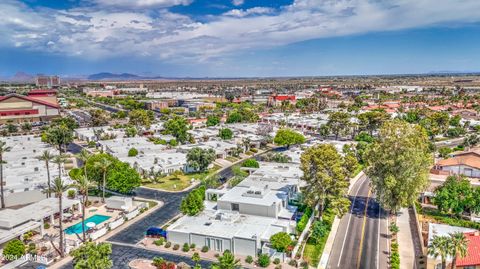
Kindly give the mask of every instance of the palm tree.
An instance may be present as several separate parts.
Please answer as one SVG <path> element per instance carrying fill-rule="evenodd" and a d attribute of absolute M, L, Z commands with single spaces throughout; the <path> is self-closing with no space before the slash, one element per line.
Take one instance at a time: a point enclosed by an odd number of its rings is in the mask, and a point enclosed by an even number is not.
<path fill-rule="evenodd" d="M 48 150 L 44 150 L 46 151 L 43 151 L 42 155 L 36 157 L 38 160 L 43 161 L 44 161 L 47 169 L 47 189 L 50 190 L 51 186 L 51 181 L 50 177 L 49 164 L 52 160 L 54 157 Z M 51 198 L 51 194 L 47 191 L 46 193 L 47 194 L 47 198 Z"/>
<path fill-rule="evenodd" d="M 61 170 L 61 166 L 64 162 L 65 164 L 66 159 L 66 155 L 64 154 L 60 154 L 55 156 L 54 157 L 52 161 L 54 163 L 58 165 L 59 178 L 60 176 L 60 179 L 62 175 Z"/>
<path fill-rule="evenodd" d="M 78 193 L 82 195 L 82 226 L 83 242 L 86 242 L 85 223 L 85 209 L 87 205 L 88 193 L 89 188 L 92 185 L 89 179 L 84 175 L 83 175 L 78 178 L 74 179 L 75 181 L 76 182 L 72 185 L 78 190 Z"/>
<path fill-rule="evenodd" d="M 428 247 L 428 254 L 436 258 L 440 255 L 442 265 L 441 269 L 446 269 L 446 259 L 448 255 L 451 251 L 451 238 L 448 236 L 434 236 L 432 241 L 430 245 Z"/>
<path fill-rule="evenodd" d="M 240 260 L 235 258 L 235 257 L 229 250 L 225 250 L 223 254 L 223 255 L 218 257 L 218 262 L 213 264 L 212 267 L 214 269 L 236 269 L 241 268 Z"/>
<path fill-rule="evenodd" d="M 87 166 L 86 166 L 88 161 L 92 155 L 90 152 L 85 149 L 82 149 L 76 156 L 77 159 L 81 160 L 83 164 L 83 168 L 84 174 L 87 178 L 88 177 L 87 172 Z M 87 188 L 86 199 L 85 204 L 88 204 L 88 190 Z"/>
<path fill-rule="evenodd" d="M 1 203 L 1 208 L 5 208 L 4 191 L 3 169 L 3 165 L 4 163 L 3 158 L 3 154 L 10 151 L 11 149 L 11 147 L 7 146 L 5 141 L 0 141 L 0 185 Z"/>
<path fill-rule="evenodd" d="M 58 177 L 54 179 L 52 187 L 49 191 L 55 194 L 55 197 L 58 198 L 59 204 L 59 228 L 60 240 L 59 247 L 60 245 L 59 253 L 62 258 L 64 257 L 64 241 L 63 226 L 62 222 L 63 218 L 63 208 L 62 204 L 63 194 L 68 188 L 68 185 L 65 184 L 61 178 Z"/>
<path fill-rule="evenodd" d="M 106 174 L 109 168 L 112 164 L 112 162 L 106 158 L 102 158 L 94 164 L 95 167 L 101 170 L 103 174 L 102 191 L 102 203 L 106 202 L 105 201 L 105 190 L 106 178 Z"/>
<path fill-rule="evenodd" d="M 451 254 L 453 258 L 452 260 L 452 264 L 451 269 L 455 269 L 456 267 L 457 256 L 464 257 L 467 255 L 468 244 L 468 240 L 466 238 L 464 233 L 460 232 L 450 233 L 451 241 Z"/>

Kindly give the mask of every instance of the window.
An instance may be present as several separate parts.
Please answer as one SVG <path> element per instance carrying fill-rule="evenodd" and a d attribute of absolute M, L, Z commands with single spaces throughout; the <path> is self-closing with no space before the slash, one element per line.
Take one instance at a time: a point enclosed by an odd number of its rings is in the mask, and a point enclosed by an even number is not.
<path fill-rule="evenodd" d="M 215 251 L 222 252 L 222 243 L 223 243 L 221 239 L 215 239 Z"/>
<path fill-rule="evenodd" d="M 239 211 L 239 204 L 233 204 L 232 202 L 231 206 L 231 210 L 234 211 Z"/>
<path fill-rule="evenodd" d="M 205 244 L 210 250 L 212 247 L 212 242 L 211 238 L 206 238 L 206 244 Z"/>

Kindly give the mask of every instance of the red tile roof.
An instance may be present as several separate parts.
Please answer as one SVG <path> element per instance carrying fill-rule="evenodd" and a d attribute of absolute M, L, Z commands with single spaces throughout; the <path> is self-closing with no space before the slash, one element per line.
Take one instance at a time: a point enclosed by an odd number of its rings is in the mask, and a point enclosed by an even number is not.
<path fill-rule="evenodd" d="M 296 100 L 296 96 L 294 95 L 276 95 L 278 96 L 273 96 L 274 99 L 278 101 L 290 100 L 292 101 Z"/>
<path fill-rule="evenodd" d="M 55 108 L 59 108 L 61 107 L 57 104 L 50 103 L 45 101 L 34 98 L 27 96 L 20 95 L 16 94 L 11 94 L 4 96 L 0 96 L 0 102 L 6 100 L 10 98 L 15 97 L 28 101 L 36 103 L 45 105 L 51 107 Z"/>
<path fill-rule="evenodd" d="M 478 232 L 472 232 L 470 233 L 465 233 L 466 239 L 468 240 L 468 244 L 467 255 L 464 257 L 458 257 L 456 266 L 471 266 L 480 265 L 480 236 Z"/>

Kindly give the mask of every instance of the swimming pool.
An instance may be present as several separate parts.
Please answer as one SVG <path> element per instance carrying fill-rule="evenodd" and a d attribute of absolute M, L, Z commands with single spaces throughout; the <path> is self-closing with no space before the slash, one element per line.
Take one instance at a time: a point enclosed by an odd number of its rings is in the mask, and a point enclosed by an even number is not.
<path fill-rule="evenodd" d="M 85 224 L 91 222 L 93 222 L 98 225 L 99 224 L 109 219 L 110 217 L 111 216 L 97 215 L 97 214 L 85 219 Z M 76 224 L 71 226 L 64 230 L 66 234 L 78 234 L 82 233 L 82 222 L 80 222 Z M 87 232 L 90 228 L 85 225 L 85 228 Z"/>

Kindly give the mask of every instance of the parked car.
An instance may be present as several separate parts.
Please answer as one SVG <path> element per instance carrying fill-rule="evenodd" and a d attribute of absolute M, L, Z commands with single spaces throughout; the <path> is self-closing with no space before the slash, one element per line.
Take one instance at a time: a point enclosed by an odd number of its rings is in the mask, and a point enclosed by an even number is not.
<path fill-rule="evenodd" d="M 160 228 L 156 227 L 151 227 L 147 229 L 146 234 L 147 237 L 156 237 L 154 238 L 162 237 L 166 238 L 167 232 L 164 230 Z"/>

